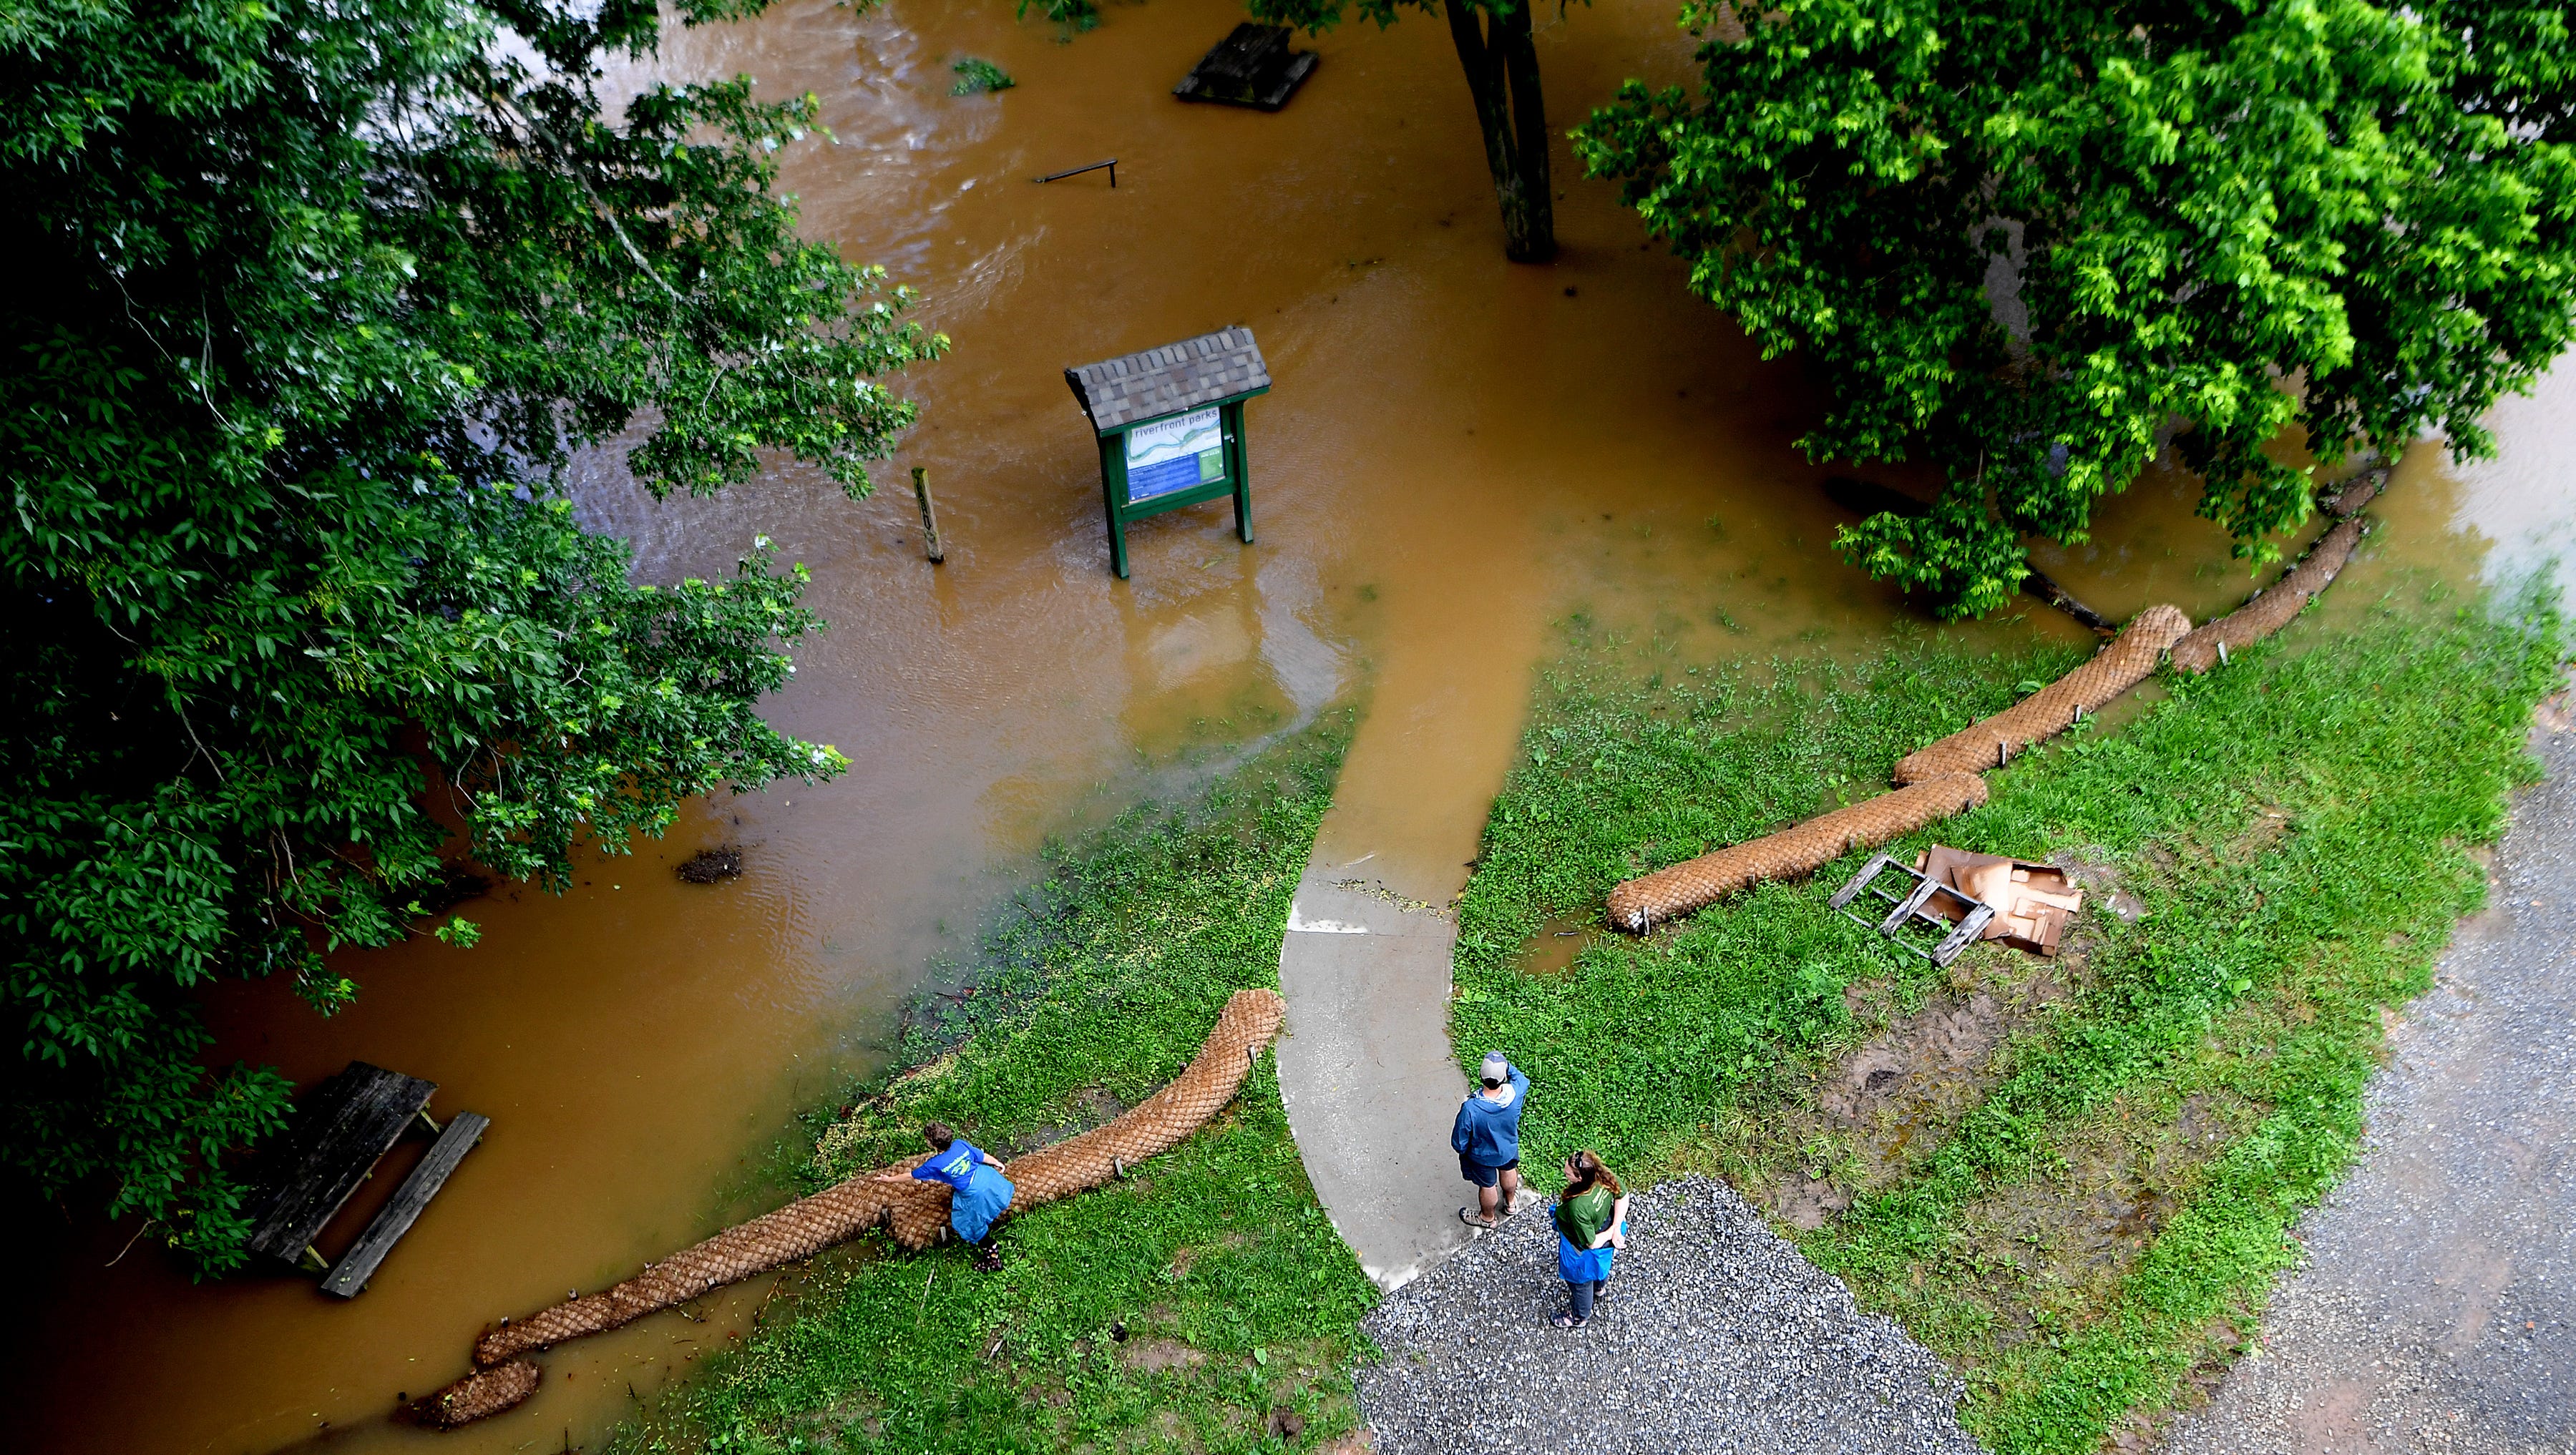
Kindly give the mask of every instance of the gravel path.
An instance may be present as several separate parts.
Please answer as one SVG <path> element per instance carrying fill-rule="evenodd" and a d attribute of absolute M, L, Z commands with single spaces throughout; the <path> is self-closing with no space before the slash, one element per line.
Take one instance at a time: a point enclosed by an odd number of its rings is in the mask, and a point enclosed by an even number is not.
<path fill-rule="evenodd" d="M 1385 1299 L 1364 1324 L 1389 1357 L 1361 1372 L 1358 1394 L 1382 1455 L 1511 1449 L 1598 1452 L 1977 1452 L 1953 1418 L 1959 1383 L 1938 1360 L 1887 1319 L 1862 1313 L 1843 1284 L 1811 1265 L 1730 1188 L 1692 1177 L 1640 1194 L 1631 1203 L 1629 1245 L 1587 1330 L 1564 1332 L 1546 1322 L 1564 1304 L 1552 1224 L 1543 1206 L 1525 1211 Z"/>
<path fill-rule="evenodd" d="M 2309 1261 L 2277 1292 L 2264 1321 L 2264 1345 L 2230 1372 L 2206 1410 L 2176 1421 L 2167 1447 L 2177 1455 L 2247 1455 L 2251 1452 L 2576 1452 L 2576 719 L 2565 694 L 2543 708 L 2533 744 L 2549 765 L 2549 780 L 2522 796 L 2492 870 L 2489 911 L 2462 925 L 2431 992 L 2391 1032 L 2392 1061 L 2368 1094 L 2369 1139 L 2353 1175 L 2301 1224 Z"/>

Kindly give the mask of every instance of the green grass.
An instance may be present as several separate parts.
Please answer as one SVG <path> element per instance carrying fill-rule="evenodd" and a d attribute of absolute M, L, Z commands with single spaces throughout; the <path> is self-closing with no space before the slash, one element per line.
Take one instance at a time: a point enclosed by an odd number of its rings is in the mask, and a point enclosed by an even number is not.
<path fill-rule="evenodd" d="M 1267 1055 L 1230 1112 L 1112 1187 L 1047 1206 L 1004 1225 L 1005 1271 L 981 1276 L 955 1246 L 916 1255 L 889 1249 L 877 1234 L 830 1258 L 741 1345 L 668 1394 L 647 1421 L 618 1435 L 618 1451 L 1001 1451 L 1066 1449 L 1253 1451 L 1308 1447 L 1356 1425 L 1349 1375 L 1372 1289 L 1318 1207 L 1292 1141 Z M 1083 841 L 1053 849 L 1051 877 L 1022 897 L 992 936 L 969 998 L 907 1034 L 908 1073 L 852 1090 L 848 1108 L 819 1119 L 809 1186 L 919 1150 L 918 1125 L 941 1118 L 999 1155 L 1097 1122 L 1157 1089 L 1189 1061 L 1233 990 L 1276 985 L 1276 958 L 1291 897 L 1329 798 L 1349 717 L 1334 713 L 1224 777 L 1189 810 L 1137 810 Z M 1286 1443 L 1269 1431 L 1272 1411 L 1294 1411 L 1304 1432 Z"/>
<path fill-rule="evenodd" d="M 2412 588 L 2332 627 L 2312 622 L 2156 703 L 2122 727 L 2065 740 L 1991 776 L 1992 802 L 1937 829 L 1940 842 L 2027 857 L 2080 848 L 2105 858 L 2148 913 L 2133 924 L 2088 907 L 2081 940 L 2055 964 L 1981 945 L 1945 973 L 1900 955 L 1823 903 L 1860 855 L 1795 885 L 1768 885 L 1644 941 L 1595 935 L 1563 970 L 1525 968 L 1523 942 L 1596 909 L 1619 878 L 1778 826 L 1883 784 L 1892 760 L 2063 668 L 2063 651 L 1972 658 L 1914 641 L 1860 665 L 1784 664 L 1767 673 L 1691 669 L 1579 633 L 1541 697 L 1463 904 L 1454 1030 L 1462 1055 L 1503 1046 L 1533 1074 L 1525 1160 L 1540 1168 L 1587 1144 L 1642 1180 L 1712 1170 L 1772 1206 L 1787 1187 L 1827 1185 L 1852 1201 L 1800 1240 L 1809 1255 L 1962 1369 L 1969 1428 L 2005 1454 L 2093 1451 L 2110 1429 L 2169 1407 L 2186 1376 L 2224 1360 L 2251 1329 L 2274 1274 L 2297 1257 L 2287 1226 L 2340 1176 L 2358 1144 L 2362 1089 L 2382 1039 L 2381 1008 L 2420 994 L 2455 918 L 2479 904 L 2484 882 L 2468 851 L 2499 833 L 2509 789 L 2534 771 L 2522 745 L 2531 706 L 2555 678 L 2565 632 L 2551 610 L 2496 614 Z M 1975 1002 L 2006 1032 L 1991 1056 L 1926 1094 L 1900 1124 L 1829 1109 L 1849 1053 Z"/>

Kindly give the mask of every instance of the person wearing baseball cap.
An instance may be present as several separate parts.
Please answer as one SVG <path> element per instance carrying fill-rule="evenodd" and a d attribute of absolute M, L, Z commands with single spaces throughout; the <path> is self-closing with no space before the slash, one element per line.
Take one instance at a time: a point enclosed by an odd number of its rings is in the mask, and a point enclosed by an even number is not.
<path fill-rule="evenodd" d="M 1459 1157 L 1462 1177 L 1479 1189 L 1476 1208 L 1460 1207 L 1460 1219 L 1472 1227 L 1488 1230 L 1509 1214 L 1519 1189 L 1519 1126 L 1530 1087 L 1530 1079 L 1499 1051 L 1488 1051 L 1479 1067 L 1480 1087 L 1464 1099 L 1453 1125 L 1452 1144 Z"/>

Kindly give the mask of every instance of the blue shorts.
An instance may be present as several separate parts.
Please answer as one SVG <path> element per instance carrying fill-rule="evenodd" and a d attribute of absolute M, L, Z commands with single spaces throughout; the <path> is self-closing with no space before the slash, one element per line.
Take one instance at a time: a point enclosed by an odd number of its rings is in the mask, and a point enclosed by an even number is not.
<path fill-rule="evenodd" d="M 1519 1169 L 1519 1159 L 1515 1158 L 1499 1167 L 1489 1166 L 1476 1161 L 1466 1154 L 1460 1153 L 1459 1159 L 1462 1178 L 1481 1188 L 1493 1188 L 1499 1185 L 1500 1172 Z"/>

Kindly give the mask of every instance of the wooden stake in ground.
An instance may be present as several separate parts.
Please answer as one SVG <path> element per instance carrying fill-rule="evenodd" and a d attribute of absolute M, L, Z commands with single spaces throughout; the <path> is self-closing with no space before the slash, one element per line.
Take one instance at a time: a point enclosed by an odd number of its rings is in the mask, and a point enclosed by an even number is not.
<path fill-rule="evenodd" d="M 944 561 L 933 501 L 927 481 L 926 467 L 914 467 L 911 472 L 925 535 L 927 560 L 935 564 Z"/>

